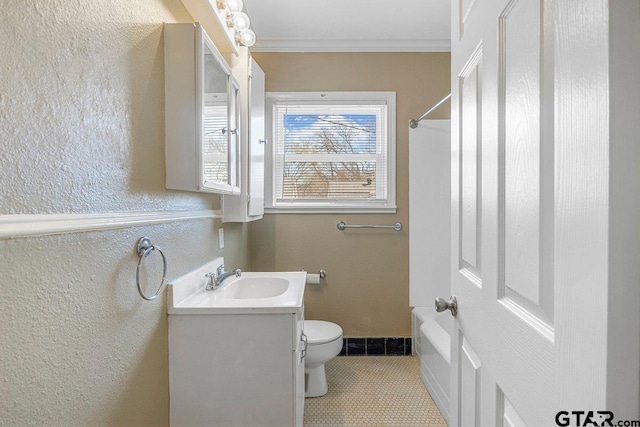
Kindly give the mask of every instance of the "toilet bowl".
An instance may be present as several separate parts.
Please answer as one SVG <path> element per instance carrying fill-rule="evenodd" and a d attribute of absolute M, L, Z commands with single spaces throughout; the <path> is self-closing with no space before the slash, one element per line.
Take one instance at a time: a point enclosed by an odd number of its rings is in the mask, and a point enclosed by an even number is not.
<path fill-rule="evenodd" d="M 305 397 L 318 397 L 327 393 L 328 388 L 325 371 L 325 363 L 339 354 L 343 345 L 343 332 L 340 326 L 331 322 L 315 320 L 304 320 L 304 332 L 307 337 L 307 349 L 305 361 Z"/>

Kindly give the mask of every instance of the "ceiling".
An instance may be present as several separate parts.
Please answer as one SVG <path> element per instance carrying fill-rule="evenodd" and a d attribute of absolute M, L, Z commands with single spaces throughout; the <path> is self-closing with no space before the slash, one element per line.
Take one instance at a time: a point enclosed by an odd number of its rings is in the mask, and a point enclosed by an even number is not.
<path fill-rule="evenodd" d="M 450 0 L 244 0 L 245 10 L 251 19 L 253 29 L 257 35 L 258 40 L 251 51 L 276 52 L 415 52 L 450 51 Z"/>

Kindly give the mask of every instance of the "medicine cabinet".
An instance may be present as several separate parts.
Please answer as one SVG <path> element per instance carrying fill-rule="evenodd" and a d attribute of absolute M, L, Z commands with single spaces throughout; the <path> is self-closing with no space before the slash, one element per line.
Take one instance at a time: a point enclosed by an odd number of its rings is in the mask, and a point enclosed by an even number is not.
<path fill-rule="evenodd" d="M 241 174 L 241 190 L 240 195 L 222 196 L 223 222 L 248 222 L 261 219 L 264 213 L 264 156 L 265 146 L 268 142 L 265 136 L 265 75 L 263 71 L 251 56 L 248 47 L 238 47 L 239 55 L 235 57 L 232 67 L 233 73 L 240 83 L 240 106 L 241 116 L 240 155 L 242 167 Z"/>
<path fill-rule="evenodd" d="M 228 194 L 240 194 L 240 175 L 239 152 L 240 132 L 239 101 L 240 87 L 227 63 L 198 23 L 165 23 L 164 28 L 165 68 L 165 135 L 166 189 Z"/>

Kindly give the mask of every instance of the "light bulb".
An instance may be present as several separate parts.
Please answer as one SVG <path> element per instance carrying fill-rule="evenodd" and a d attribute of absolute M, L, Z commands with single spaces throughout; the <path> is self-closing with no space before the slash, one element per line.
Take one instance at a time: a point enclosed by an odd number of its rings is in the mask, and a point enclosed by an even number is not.
<path fill-rule="evenodd" d="M 236 33 L 236 39 L 238 43 L 244 46 L 249 47 L 253 46 L 256 42 L 257 38 L 255 32 L 250 29 L 246 29 L 246 30 L 239 32 Z"/>
<path fill-rule="evenodd" d="M 249 28 L 250 26 L 250 19 L 247 14 L 246 14 L 242 12 L 234 14 L 232 18 L 233 26 L 237 31 L 243 31 Z"/>
<path fill-rule="evenodd" d="M 242 11 L 243 7 L 243 1 L 241 0 L 226 0 L 226 4 L 230 13 L 233 14 L 239 13 Z"/>

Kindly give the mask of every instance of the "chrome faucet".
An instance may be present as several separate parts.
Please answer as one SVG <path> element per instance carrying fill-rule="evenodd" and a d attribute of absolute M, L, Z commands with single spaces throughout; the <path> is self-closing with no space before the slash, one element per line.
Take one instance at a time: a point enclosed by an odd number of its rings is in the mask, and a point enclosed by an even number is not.
<path fill-rule="evenodd" d="M 243 272 L 239 269 L 228 272 L 224 272 L 225 265 L 220 265 L 215 272 L 211 272 L 204 275 L 208 278 L 208 282 L 205 289 L 209 291 L 218 289 L 222 284 L 226 278 L 234 275 L 239 278 Z"/>

